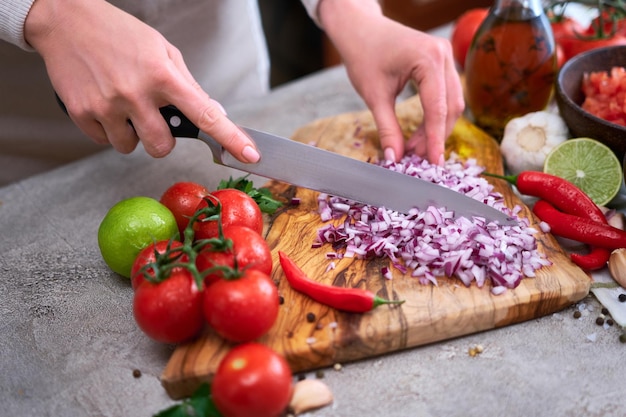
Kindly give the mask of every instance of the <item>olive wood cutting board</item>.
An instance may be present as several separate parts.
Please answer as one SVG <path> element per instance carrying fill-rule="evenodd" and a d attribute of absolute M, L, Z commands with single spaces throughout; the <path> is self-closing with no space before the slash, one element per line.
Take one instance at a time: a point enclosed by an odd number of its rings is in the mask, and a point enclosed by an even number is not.
<path fill-rule="evenodd" d="M 393 279 L 388 280 L 381 276 L 381 268 L 390 263 L 385 259 L 359 260 L 352 258 L 334 260 L 336 269 L 327 270 L 330 261 L 325 257 L 332 249 L 327 246 L 312 248 L 317 229 L 323 225 L 317 213 L 317 192 L 273 181 L 267 184 L 275 194 L 289 203 L 294 196 L 302 202 L 298 205 L 288 204 L 265 222 L 265 237 L 272 250 L 274 261 L 273 277 L 284 300 L 274 327 L 260 340 L 285 356 L 294 373 L 375 356 L 524 321 L 550 314 L 578 301 L 589 293 L 591 281 L 588 275 L 572 263 L 552 236 L 541 232 L 531 212 L 503 180 L 489 179 L 504 196 L 507 206 L 523 205 L 522 216 L 529 217 L 537 230 L 538 246 L 554 264 L 538 271 L 536 278 L 525 278 L 517 288 L 500 295 L 492 295 L 489 284 L 479 289 L 475 284 L 467 288 L 457 279 L 439 277 L 437 286 L 425 285 L 393 268 Z M 293 139 L 363 160 L 378 160 L 380 149 L 374 123 L 369 111 L 362 111 L 318 120 L 295 131 Z M 221 358 L 232 346 L 208 329 L 198 340 L 176 347 L 161 377 L 162 385 L 174 400 L 190 395 L 201 382 L 210 381 Z M 279 250 L 287 253 L 312 279 L 339 286 L 367 288 L 384 298 L 407 300 L 401 306 L 382 306 L 365 314 L 344 313 L 324 306 L 292 290 L 283 275 L 277 256 Z M 447 152 L 454 151 L 462 158 L 473 157 L 490 172 L 503 173 L 502 161 L 497 142 L 462 117 L 458 122 L 446 145 Z M 419 98 L 415 96 L 397 105 L 397 113 L 406 136 L 415 129 L 423 118 Z"/>

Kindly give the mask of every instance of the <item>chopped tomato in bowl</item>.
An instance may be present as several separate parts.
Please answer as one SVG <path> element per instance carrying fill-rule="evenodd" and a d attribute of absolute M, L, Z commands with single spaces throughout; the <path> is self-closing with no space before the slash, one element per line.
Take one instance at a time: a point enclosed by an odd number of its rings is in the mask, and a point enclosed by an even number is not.
<path fill-rule="evenodd" d="M 626 89 L 626 76 L 618 70 L 618 78 L 608 80 L 613 68 L 626 68 L 626 45 L 620 45 L 597 49 L 581 53 L 565 63 L 557 75 L 555 90 L 555 98 L 561 116 L 569 127 L 571 137 L 588 137 L 599 141 L 610 147 L 621 161 L 626 154 L 626 125 L 617 123 L 621 118 L 626 120 L 626 110 L 623 105 Z M 622 101 L 621 110 L 617 103 Z"/>
<path fill-rule="evenodd" d="M 585 98 L 582 104 L 583 109 L 596 116 L 609 122 L 621 125 L 626 127 L 626 68 L 617 66 L 608 71 L 596 71 L 584 74 L 582 82 L 582 88 Z"/>

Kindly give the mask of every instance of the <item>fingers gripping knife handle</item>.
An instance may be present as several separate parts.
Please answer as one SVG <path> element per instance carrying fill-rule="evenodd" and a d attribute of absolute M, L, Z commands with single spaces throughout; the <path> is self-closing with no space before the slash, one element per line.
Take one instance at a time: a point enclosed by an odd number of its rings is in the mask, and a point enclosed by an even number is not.
<path fill-rule="evenodd" d="M 166 122 L 173 137 L 199 139 L 206 143 L 209 147 L 215 160 L 220 163 L 222 162 L 222 155 L 223 149 L 219 143 L 209 136 L 205 134 L 201 134 L 200 130 L 177 108 L 171 104 L 160 108 L 159 110 Z M 62 110 L 69 115 L 65 105 L 56 92 L 55 94 L 56 100 Z M 127 122 L 132 126 L 132 120 Z"/>
<path fill-rule="evenodd" d="M 221 145 L 211 137 L 199 130 L 179 109 L 172 105 L 168 105 L 159 109 L 171 132 L 174 137 L 199 139 L 208 145 L 213 155 L 215 161 L 221 164 L 222 162 L 222 155 L 224 151 Z"/>

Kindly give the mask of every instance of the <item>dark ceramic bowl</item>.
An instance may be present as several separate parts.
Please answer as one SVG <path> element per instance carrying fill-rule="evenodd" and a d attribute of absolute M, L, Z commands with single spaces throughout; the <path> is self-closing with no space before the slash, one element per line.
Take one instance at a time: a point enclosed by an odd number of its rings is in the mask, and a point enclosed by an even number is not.
<path fill-rule="evenodd" d="M 558 73 L 555 91 L 555 97 L 561 116 L 568 126 L 572 137 L 587 137 L 598 140 L 611 148 L 616 154 L 621 162 L 626 152 L 626 127 L 608 122 L 587 112 L 581 108 L 584 98 L 581 88 L 583 73 L 602 71 L 608 71 L 615 66 L 626 67 L 626 46 L 614 46 L 589 51 L 578 55 L 566 62 Z"/>

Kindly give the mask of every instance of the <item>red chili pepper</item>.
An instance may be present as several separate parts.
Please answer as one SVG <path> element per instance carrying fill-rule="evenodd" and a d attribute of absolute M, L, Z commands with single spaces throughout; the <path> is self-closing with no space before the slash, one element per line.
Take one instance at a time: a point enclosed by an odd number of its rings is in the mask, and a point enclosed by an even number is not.
<path fill-rule="evenodd" d="M 569 181 L 557 176 L 537 171 L 525 171 L 515 176 L 503 176 L 485 173 L 485 175 L 503 179 L 516 186 L 520 193 L 540 198 L 550 203 L 560 210 L 564 212 L 582 217 L 588 218 L 597 222 L 606 223 L 606 218 L 600 209 L 589 196 L 574 184 Z"/>
<path fill-rule="evenodd" d="M 383 304 L 402 304 L 405 300 L 387 300 L 379 297 L 370 291 L 357 288 L 348 288 L 325 285 L 308 278 L 302 269 L 282 251 L 279 251 L 279 258 L 282 268 L 289 283 L 295 290 L 302 293 L 323 304 L 341 311 L 360 313 L 367 312 Z"/>
<path fill-rule="evenodd" d="M 606 266 L 612 252 L 608 249 L 600 247 L 593 247 L 591 251 L 587 254 L 572 253 L 570 257 L 573 262 L 581 268 L 587 271 L 591 271 L 595 270 L 600 269 Z"/>
<path fill-rule="evenodd" d="M 626 247 L 626 231 L 585 218 L 561 212 L 545 200 L 539 200 L 534 204 L 533 211 L 538 218 L 549 224 L 553 234 L 580 242 L 611 250 Z"/>

